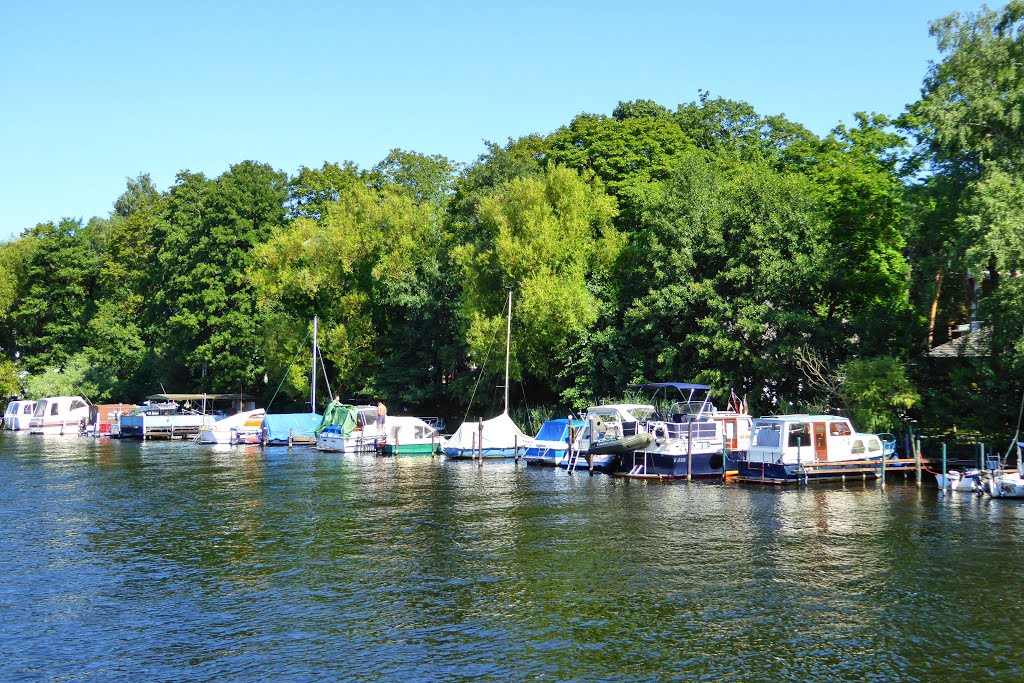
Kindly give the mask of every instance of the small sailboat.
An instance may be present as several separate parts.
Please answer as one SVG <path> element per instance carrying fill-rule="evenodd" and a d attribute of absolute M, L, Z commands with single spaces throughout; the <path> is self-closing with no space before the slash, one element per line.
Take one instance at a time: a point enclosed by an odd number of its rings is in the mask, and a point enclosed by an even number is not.
<path fill-rule="evenodd" d="M 510 289 L 508 296 L 504 395 L 504 413 L 485 421 L 473 422 L 464 422 L 450 438 L 443 440 L 442 447 L 445 457 L 453 459 L 492 458 L 504 458 L 515 457 L 520 454 L 533 443 L 533 439 L 522 432 L 508 414 L 510 341 L 511 328 L 512 294 Z"/>

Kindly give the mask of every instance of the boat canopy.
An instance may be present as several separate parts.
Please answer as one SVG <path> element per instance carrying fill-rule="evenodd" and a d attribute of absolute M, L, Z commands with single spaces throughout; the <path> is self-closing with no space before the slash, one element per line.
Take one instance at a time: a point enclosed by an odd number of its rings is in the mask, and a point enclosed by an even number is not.
<path fill-rule="evenodd" d="M 324 429 L 329 426 L 340 426 L 344 437 L 348 438 L 357 426 L 357 418 L 359 411 L 358 407 L 348 404 L 343 404 L 333 400 L 327 407 L 319 424 L 315 429 L 315 433 L 318 437 Z"/>
<path fill-rule="evenodd" d="M 710 391 L 711 387 L 707 385 L 689 383 L 671 382 L 663 382 L 659 383 L 648 383 L 636 385 L 631 385 L 629 389 L 652 390 L 675 388 L 682 392 L 686 392 L 694 390 L 701 390 Z"/>
<path fill-rule="evenodd" d="M 496 417 L 483 421 L 483 444 L 476 443 L 480 422 L 465 422 L 458 429 L 445 443 L 445 449 L 456 449 L 468 451 L 475 447 L 485 449 L 511 449 L 517 445 L 521 447 L 528 446 L 532 439 L 523 433 L 506 412 Z"/>
<path fill-rule="evenodd" d="M 569 420 L 564 418 L 546 421 L 542 426 L 535 439 L 539 441 L 567 441 L 567 429 L 569 424 Z M 584 425 L 583 421 L 579 420 L 572 420 L 573 428 L 580 429 Z"/>
<path fill-rule="evenodd" d="M 268 414 L 264 416 L 263 425 L 267 435 L 268 442 L 273 442 L 283 443 L 287 442 L 290 436 L 294 439 L 310 439 L 316 436 L 316 430 L 321 420 L 321 415 L 314 413 L 291 413 L 289 414 Z"/>

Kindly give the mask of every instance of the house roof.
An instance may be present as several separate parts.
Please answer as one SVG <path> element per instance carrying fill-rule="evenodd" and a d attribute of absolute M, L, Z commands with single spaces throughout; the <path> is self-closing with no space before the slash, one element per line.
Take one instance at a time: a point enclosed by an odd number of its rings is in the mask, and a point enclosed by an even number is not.
<path fill-rule="evenodd" d="M 989 345 L 990 331 L 986 329 L 973 331 L 934 348 L 929 351 L 929 356 L 933 358 L 951 358 L 986 357 L 991 355 Z"/>

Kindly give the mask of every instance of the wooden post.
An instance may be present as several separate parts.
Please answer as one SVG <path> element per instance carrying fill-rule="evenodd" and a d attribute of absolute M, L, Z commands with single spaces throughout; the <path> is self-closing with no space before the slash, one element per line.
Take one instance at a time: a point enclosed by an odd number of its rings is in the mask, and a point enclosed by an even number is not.
<path fill-rule="evenodd" d="M 723 482 L 727 479 L 727 454 L 728 448 L 723 439 L 723 444 L 722 455 L 723 459 L 722 466 L 722 476 Z"/>
<path fill-rule="evenodd" d="M 431 457 L 434 458 L 436 451 L 436 436 L 437 432 L 435 430 L 431 432 Z"/>
<path fill-rule="evenodd" d="M 916 482 L 918 487 L 921 487 L 922 483 L 922 466 L 921 443 L 919 437 L 916 442 L 916 460 L 917 478 Z"/>
<path fill-rule="evenodd" d="M 942 445 L 942 471 L 941 469 L 942 478 L 939 483 L 940 483 L 943 490 L 948 487 L 949 483 L 947 469 L 947 446 L 944 442 Z"/>
<path fill-rule="evenodd" d="M 479 436 L 478 443 L 479 465 L 482 466 L 484 457 L 483 454 L 483 430 L 484 430 L 482 418 L 478 421 L 478 428 Z"/>
<path fill-rule="evenodd" d="M 688 482 L 692 481 L 692 431 L 693 423 L 691 419 L 687 423 L 687 480 Z M 668 429 L 666 424 L 666 430 Z M 666 437 L 668 436 L 666 431 Z"/>
<path fill-rule="evenodd" d="M 477 437 L 477 433 L 471 433 L 471 460 L 476 460 Z"/>
<path fill-rule="evenodd" d="M 293 429 L 289 429 L 288 442 L 288 448 L 291 449 L 293 445 Z"/>
<path fill-rule="evenodd" d="M 883 456 L 881 462 L 881 485 L 883 489 L 885 487 L 886 465 L 886 460 L 883 452 Z"/>
<path fill-rule="evenodd" d="M 595 441 L 596 432 L 595 429 L 595 422 L 593 418 L 590 419 L 590 445 L 587 456 L 589 471 L 592 475 L 593 472 L 594 454 L 590 452 L 593 448 Z"/>
<path fill-rule="evenodd" d="M 519 460 L 518 441 L 518 435 L 514 435 L 514 461 L 517 466 Z"/>
<path fill-rule="evenodd" d="M 393 455 L 397 457 L 399 454 L 400 449 L 399 447 L 400 445 L 399 430 L 396 429 L 395 432 L 394 444 Z M 386 455 L 387 442 L 386 441 L 386 435 L 385 433 L 384 448 L 384 454 Z"/>
<path fill-rule="evenodd" d="M 174 426 L 173 421 L 170 426 L 170 433 L 169 440 L 173 441 L 174 437 Z"/>
<path fill-rule="evenodd" d="M 978 444 L 979 447 L 977 451 L 978 463 L 978 470 L 981 471 L 984 469 L 984 456 L 985 446 L 983 442 Z"/>

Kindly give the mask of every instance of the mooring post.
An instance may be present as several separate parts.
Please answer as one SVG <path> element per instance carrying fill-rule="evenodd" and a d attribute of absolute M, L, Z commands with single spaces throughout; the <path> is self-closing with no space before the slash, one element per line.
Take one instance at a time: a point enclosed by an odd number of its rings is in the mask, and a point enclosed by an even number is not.
<path fill-rule="evenodd" d="M 921 487 L 922 483 L 922 465 L 921 442 L 919 437 L 916 442 L 916 458 L 917 480 L 916 482 L 918 487 Z"/>
<path fill-rule="evenodd" d="M 478 434 L 479 432 L 478 445 L 479 465 L 482 466 L 484 457 L 483 454 L 483 433 L 484 429 L 482 417 L 478 421 Z"/>
<path fill-rule="evenodd" d="M 514 462 L 517 466 L 519 460 L 518 441 L 518 436 L 517 433 L 514 437 Z"/>
<path fill-rule="evenodd" d="M 589 420 L 590 434 L 590 441 L 587 453 L 587 458 L 589 471 L 592 473 L 593 469 L 593 462 L 594 454 L 592 452 L 597 441 L 596 422 L 593 417 Z"/>
<path fill-rule="evenodd" d="M 433 458 L 436 453 L 436 429 L 431 434 L 431 457 Z"/>
<path fill-rule="evenodd" d="M 883 489 L 885 487 L 886 467 L 886 459 L 883 451 L 883 455 L 881 461 L 881 485 Z"/>
<path fill-rule="evenodd" d="M 942 445 L 942 466 L 941 475 L 942 477 L 939 481 L 941 489 L 945 490 L 949 484 L 949 480 L 947 472 L 947 446 L 944 442 Z"/>
<path fill-rule="evenodd" d="M 800 479 L 803 471 L 802 464 L 802 455 L 801 451 L 802 441 L 802 437 L 797 435 L 797 464 L 796 473 L 797 481 L 798 485 L 805 483 Z"/>
<path fill-rule="evenodd" d="M 475 461 L 476 457 L 477 439 L 477 433 L 471 433 L 471 460 Z"/>
<path fill-rule="evenodd" d="M 288 443 L 288 448 L 291 449 L 293 445 L 293 429 L 289 428 Z"/>
<path fill-rule="evenodd" d="M 727 479 L 727 461 L 726 463 L 728 449 L 723 439 L 723 444 L 722 455 L 723 459 L 722 464 L 722 476 L 723 482 Z"/>
<path fill-rule="evenodd" d="M 692 433 L 693 423 L 691 419 L 687 423 L 687 480 L 688 482 L 692 481 Z"/>
<path fill-rule="evenodd" d="M 984 469 L 984 456 L 985 446 L 983 442 L 978 444 L 977 454 L 978 460 L 978 470 L 981 471 Z"/>

